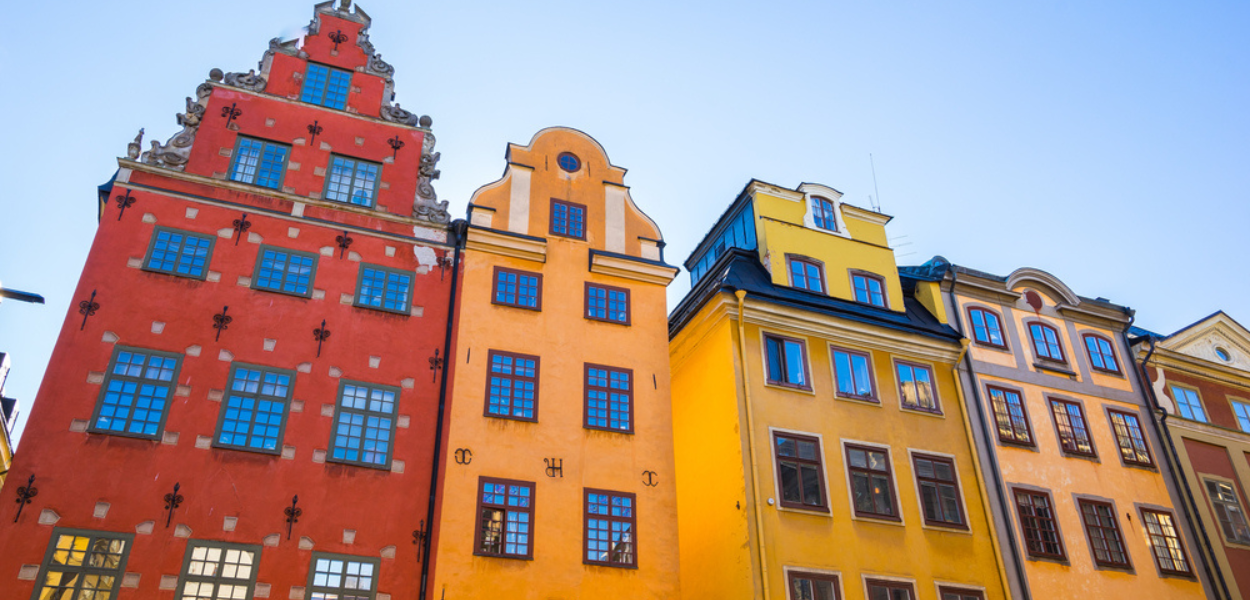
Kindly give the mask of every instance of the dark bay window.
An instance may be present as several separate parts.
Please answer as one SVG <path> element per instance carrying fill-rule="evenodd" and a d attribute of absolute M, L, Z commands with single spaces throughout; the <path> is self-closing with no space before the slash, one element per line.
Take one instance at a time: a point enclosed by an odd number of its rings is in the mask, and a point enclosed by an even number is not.
<path fill-rule="evenodd" d="M 867 353 L 844 349 L 831 347 L 831 351 L 834 368 L 836 392 L 836 396 L 878 402 L 874 382 L 870 357 Z"/>
<path fill-rule="evenodd" d="M 488 354 L 489 368 L 486 399 L 486 415 L 520 420 L 537 421 L 538 386 L 539 378 L 539 357 L 535 356 L 490 350 Z"/>
<path fill-rule="evenodd" d="M 1153 466 L 1153 461 L 1139 420 L 1136 414 L 1109 409 L 1108 413 L 1122 460 L 1127 463 L 1143 466 Z"/>
<path fill-rule="evenodd" d="M 1031 432 L 1031 427 L 1021 394 L 1012 390 L 991 386 L 987 389 L 992 409 L 995 416 L 999 440 L 1006 443 L 1032 446 L 1034 444 Z"/>
<path fill-rule="evenodd" d="M 636 499 L 635 494 L 592 489 L 586 488 L 585 493 L 585 563 L 619 567 L 637 567 L 636 518 Z"/>
<path fill-rule="evenodd" d="M 918 454 L 913 456 L 913 464 L 921 498 L 923 514 L 926 524 L 941 526 L 966 528 L 966 522 L 957 484 L 954 462 L 950 458 Z"/>
<path fill-rule="evenodd" d="M 896 368 L 900 389 L 900 398 L 902 406 L 906 408 L 936 413 L 942 412 L 937 400 L 932 371 L 928 366 L 896 360 Z"/>
<path fill-rule="evenodd" d="M 495 267 L 493 281 L 492 300 L 493 304 L 517 307 L 534 310 L 541 310 L 542 304 L 542 275 L 538 273 L 527 272 L 501 267 Z"/>
<path fill-rule="evenodd" d="M 791 285 L 797 288 L 820 293 L 824 293 L 823 275 L 823 267 L 819 262 L 805 257 L 787 256 L 788 269 L 790 274 Z"/>
<path fill-rule="evenodd" d="M 767 370 L 767 383 L 809 390 L 811 386 L 808 370 L 805 344 L 802 340 L 770 334 L 764 334 Z"/>
<path fill-rule="evenodd" d="M 211 258 L 214 244 L 214 236 L 206 235 L 163 227 L 157 227 L 153 235 L 144 264 L 144 270 L 152 271 L 201 280 L 206 278 L 208 264 Z"/>
<path fill-rule="evenodd" d="M 1014 494 L 1017 510 L 1024 536 L 1024 542 L 1029 555 L 1035 557 L 1059 559 L 1066 559 L 1064 547 L 1059 531 L 1051 497 L 1048 493 L 1022 489 L 1016 489 Z"/>
<path fill-rule="evenodd" d="M 1064 452 L 1091 457 L 1095 455 L 1091 436 L 1083 410 L 1079 403 L 1054 398 L 1050 398 L 1050 403 L 1061 447 Z"/>
<path fill-rule="evenodd" d="M 631 323 L 630 306 L 630 290 L 624 288 L 595 284 L 587 282 L 585 302 L 586 312 L 585 316 L 589 319 L 627 325 Z"/>
<path fill-rule="evenodd" d="M 550 233 L 554 235 L 586 240 L 586 206 L 579 204 L 552 199 L 551 204 Z"/>
<path fill-rule="evenodd" d="M 340 110 L 344 109 L 351 82 L 351 72 L 308 62 L 301 94 L 301 101 Z"/>
<path fill-rule="evenodd" d="M 1077 499 L 1089 542 L 1092 548 L 1095 563 L 1100 566 L 1127 568 L 1131 566 L 1113 505 L 1107 502 L 1085 499 Z"/>
<path fill-rule="evenodd" d="M 847 467 L 850 475 L 855 514 L 862 517 L 879 518 L 891 520 L 900 520 L 889 459 L 888 449 L 849 445 L 846 447 Z"/>
<path fill-rule="evenodd" d="M 533 532 L 534 494 L 534 482 L 528 482 L 480 477 L 479 484 L 475 555 L 527 559 L 533 556 L 532 536 Z"/>
<path fill-rule="evenodd" d="M 991 310 L 978 307 L 970 307 L 968 312 L 974 340 L 978 343 L 999 348 L 1006 348 L 1006 343 L 999 316 Z"/>
<path fill-rule="evenodd" d="M 1083 338 L 1092 369 L 1117 375 L 1121 373 L 1111 341 L 1104 337 L 1093 334 L 1085 334 Z"/>
<path fill-rule="evenodd" d="M 105 379 L 92 423 L 92 430 L 97 432 L 156 439 L 162 429 L 182 359 L 182 355 L 136 348 L 117 347 Z"/>
<path fill-rule="evenodd" d="M 820 444 L 817 438 L 787 433 L 778 433 L 773 434 L 779 484 L 781 491 L 781 505 L 785 507 L 813 510 L 828 511 L 825 489 Z"/>
<path fill-rule="evenodd" d="M 859 272 L 853 272 L 851 276 L 855 301 L 880 307 L 886 307 L 885 287 L 884 278 L 874 274 Z"/>
<path fill-rule="evenodd" d="M 230 180 L 273 189 L 281 188 L 289 154 L 289 146 L 264 140 L 239 136 L 234 153 L 230 175 Z"/>
<path fill-rule="evenodd" d="M 1039 359 L 1046 359 L 1058 362 L 1066 362 L 1058 331 L 1053 327 L 1044 323 L 1037 322 L 1029 324 L 1029 330 L 1035 354 Z"/>

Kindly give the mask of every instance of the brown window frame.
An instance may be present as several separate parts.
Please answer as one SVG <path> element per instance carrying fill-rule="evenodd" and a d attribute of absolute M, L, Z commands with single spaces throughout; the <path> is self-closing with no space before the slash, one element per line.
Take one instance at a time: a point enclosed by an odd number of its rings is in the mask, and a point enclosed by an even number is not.
<path fill-rule="evenodd" d="M 880 400 L 871 353 L 830 345 L 829 349 L 834 378 L 834 391 L 836 397 L 880 404 Z M 868 369 L 868 376 L 871 392 L 867 395 L 843 393 L 839 386 L 841 376 L 837 361 L 837 353 L 842 353 L 852 357 L 858 356 L 865 359 Z M 852 388 L 855 383 L 854 364 L 850 361 Z"/>
<path fill-rule="evenodd" d="M 583 428 L 616 433 L 633 434 L 635 430 L 635 392 L 637 383 L 632 369 L 592 363 L 584 363 L 583 374 Z M 611 412 L 612 395 L 621 391 L 611 387 L 612 373 L 624 373 L 628 375 L 629 381 L 629 388 L 627 392 L 629 407 L 629 429 L 611 428 L 612 419 Z M 590 390 L 598 390 L 605 391 L 608 395 L 607 426 L 591 425 L 590 420 Z M 591 385 L 590 372 L 591 368 L 607 370 L 608 386 Z"/>
<path fill-rule="evenodd" d="M 968 317 L 968 328 L 970 331 L 973 342 L 979 345 L 1002 350 L 1008 350 L 1007 338 L 1007 332 L 1003 325 L 1004 321 L 1001 315 L 992 309 L 980 306 L 968 306 L 966 310 Z M 976 334 L 976 328 L 973 318 L 973 311 L 981 312 L 984 315 L 992 316 L 997 321 L 999 334 L 1003 341 L 1003 344 L 996 344 L 989 340 L 983 341 L 978 338 Z M 988 322 L 983 315 L 982 321 L 986 323 L 987 337 L 989 329 Z"/>
<path fill-rule="evenodd" d="M 1052 495 L 1048 492 L 1025 488 L 1014 488 L 1012 497 L 1016 515 L 1019 521 L 1022 532 L 1021 538 L 1027 555 L 1033 558 L 1049 559 L 1067 561 L 1065 544 L 1055 512 L 1055 503 Z M 1050 523 L 1051 527 L 1049 531 L 1053 532 L 1058 552 L 1054 553 L 1043 550 L 1035 550 L 1030 537 L 1030 531 L 1046 531 L 1040 527 L 1030 526 L 1029 522 L 1034 520 L 1044 523 Z M 1039 498 L 1044 500 L 1051 516 L 1047 517 L 1032 515 L 1026 515 L 1022 512 L 1023 508 L 1020 504 L 1020 496 L 1029 496 L 1034 499 Z M 1028 503 L 1031 509 L 1037 508 L 1032 500 Z M 1037 537 L 1039 544 L 1046 544 Z"/>
<path fill-rule="evenodd" d="M 827 513 L 830 512 L 829 488 L 826 482 L 823 461 L 823 448 L 820 438 L 812 436 L 782 431 L 772 431 L 772 439 L 777 491 L 780 506 L 794 509 Z M 803 465 L 815 466 L 818 488 L 821 498 L 821 504 L 808 504 L 803 501 Z M 816 451 L 816 459 L 802 458 L 796 450 L 796 456 L 782 456 L 779 450 L 778 438 L 793 440 L 796 444 L 802 442 L 814 444 Z M 793 463 L 798 480 L 799 502 L 786 500 L 783 474 L 783 462 Z"/>
<path fill-rule="evenodd" d="M 1031 419 L 1028 412 L 1027 405 L 1023 391 L 996 385 L 987 385 L 987 399 L 990 405 L 991 411 L 995 418 L 995 428 L 999 442 L 1005 444 L 1023 447 L 1036 447 L 1036 437 L 1031 426 Z M 1018 429 L 1010 412 L 1010 405 L 1006 401 L 1006 394 L 1014 394 L 1020 401 L 1021 416 L 1025 425 L 1025 432 L 1028 436 L 1028 440 L 1019 440 Z M 1007 411 L 1005 415 L 1012 431 L 1012 438 L 1003 437 L 1002 424 L 1003 415 L 995 402 L 993 393 L 998 390 L 1004 394 L 1004 407 Z"/>
<path fill-rule="evenodd" d="M 938 585 L 938 596 L 939 600 L 946 600 L 946 594 L 954 594 L 957 600 L 964 600 L 968 598 L 975 600 L 985 600 L 985 593 L 983 590 L 954 586 Z"/>
<path fill-rule="evenodd" d="M 969 529 L 967 514 L 965 509 L 958 478 L 956 466 L 952 458 L 924 453 L 912 453 L 912 465 L 917 487 L 922 518 L 926 525 L 946 528 Z M 941 486 L 948 486 L 954 490 L 958 521 L 936 520 L 929 518 L 924 491 L 924 485 L 927 481 L 940 491 Z M 947 480 L 938 478 L 935 473 L 933 477 L 923 477 L 920 473 L 918 460 L 925 460 L 935 463 L 944 463 L 949 467 L 951 474 L 951 479 Z"/>
<path fill-rule="evenodd" d="M 1163 574 L 1187 577 L 1192 577 L 1194 574 L 1191 556 L 1185 547 L 1180 527 L 1173 512 L 1154 508 L 1140 507 L 1142 526 L 1145 531 L 1149 547 L 1157 569 Z M 1175 541 L 1175 547 L 1180 553 L 1180 557 L 1184 562 L 1185 570 L 1170 569 L 1163 566 L 1159 556 L 1160 546 L 1155 543 L 1157 538 Z M 1152 533 L 1146 515 L 1165 516 L 1171 521 L 1171 527 L 1175 535 L 1169 535 L 1164 531 L 1158 535 Z M 1166 541 L 1162 547 L 1166 551 L 1170 550 Z M 1169 560 L 1176 562 L 1176 558 L 1169 553 Z"/>
<path fill-rule="evenodd" d="M 1077 508 L 1094 563 L 1098 566 L 1117 569 L 1131 569 L 1132 565 L 1127 546 L 1118 519 L 1115 506 L 1110 502 L 1088 498 L 1077 498 Z M 1100 533 L 1100 539 L 1107 541 L 1107 531 L 1114 535 L 1114 541 L 1120 545 L 1119 551 L 1124 557 L 1124 562 L 1117 562 L 1110 558 L 1102 560 L 1098 555 L 1098 547 L 1095 541 L 1095 529 Z M 1100 524 L 1090 524 L 1087 519 L 1086 507 L 1101 507 L 1108 510 L 1111 521 L 1111 526 Z M 1107 553 L 1110 557 L 1112 552 L 1108 544 Z M 1095 511 L 1095 517 L 1100 518 L 1104 517 Z"/>
<path fill-rule="evenodd" d="M 795 591 L 796 581 L 798 579 L 824 582 L 830 584 L 833 594 L 833 600 L 841 600 L 841 593 L 840 576 L 835 574 L 814 572 L 801 570 L 796 570 L 786 569 L 787 594 L 786 598 L 796 598 L 798 597 Z"/>
<path fill-rule="evenodd" d="M 1107 409 L 1110 426 L 1117 443 L 1117 447 L 1122 463 L 1129 465 L 1154 468 L 1155 466 L 1152 452 L 1144 430 L 1141 425 L 1141 420 L 1138 414 L 1113 408 Z M 1116 425 L 1114 415 L 1130 418 L 1136 423 L 1136 428 L 1140 436 L 1142 445 L 1147 457 L 1146 462 L 1128 458 L 1125 455 L 1124 439 Z M 1125 433 L 1128 437 L 1129 445 L 1132 446 L 1132 431 L 1126 418 L 1125 423 Z"/>
<path fill-rule="evenodd" d="M 764 372 L 766 384 L 808 391 L 813 391 L 809 363 L 809 359 L 806 340 L 766 332 L 762 332 Z M 780 342 L 781 355 L 779 357 L 781 361 L 780 369 L 783 379 L 787 374 L 786 366 L 785 341 L 796 342 L 800 345 L 800 358 L 803 369 L 805 382 L 801 384 L 792 383 L 782 380 L 776 380 L 772 379 L 769 367 L 768 340 L 772 338 Z"/>
<path fill-rule="evenodd" d="M 1047 361 L 1067 365 L 1068 361 L 1064 347 L 1062 335 L 1058 328 L 1045 322 L 1038 320 L 1032 320 L 1025 323 L 1030 339 L 1031 351 L 1036 359 L 1043 361 Z M 1039 354 L 1037 347 L 1037 340 L 1033 332 L 1034 325 L 1043 328 L 1043 342 L 1048 344 L 1045 339 L 1045 329 L 1054 332 L 1056 340 L 1055 344 L 1059 351 L 1059 358 Z"/>
<path fill-rule="evenodd" d="M 632 493 L 590 488 L 584 488 L 583 499 L 583 560 L 584 564 L 618 568 L 637 569 L 639 560 L 638 554 L 639 548 L 637 540 L 637 517 L 638 505 L 636 495 Z M 632 561 L 628 563 L 613 562 L 610 555 L 608 561 L 591 560 L 588 555 L 593 551 L 590 547 L 590 523 L 591 519 L 590 506 L 590 494 L 606 495 L 610 498 L 628 498 L 631 502 L 631 516 L 627 518 L 610 515 L 596 515 L 596 519 L 609 521 L 609 535 L 611 531 L 611 523 L 628 523 L 630 527 L 629 532 L 631 537 L 628 543 L 632 547 L 630 554 Z"/>
<path fill-rule="evenodd" d="M 586 281 L 584 292 L 584 317 L 589 320 L 627 326 L 632 325 L 632 298 L 630 289 L 622 287 L 594 283 Z M 625 293 L 625 320 L 621 321 L 610 318 L 611 310 L 611 295 L 612 291 Z M 590 311 L 590 293 L 592 288 L 604 290 L 605 317 L 591 316 Z"/>
<path fill-rule="evenodd" d="M 1054 425 L 1061 452 L 1065 454 L 1091 458 L 1097 458 L 1097 453 L 1093 438 L 1089 420 L 1081 403 L 1066 399 L 1055 397 L 1048 397 L 1051 419 Z M 1077 424 L 1073 422 L 1073 416 L 1067 407 L 1076 407 L 1080 423 L 1080 428 L 1084 430 L 1084 439 L 1090 450 L 1081 450 L 1080 441 L 1076 435 L 1078 429 Z M 1069 439 L 1065 433 L 1064 428 L 1060 421 L 1060 415 L 1056 413 L 1056 407 L 1064 407 L 1062 414 L 1073 437 Z"/>
<path fill-rule="evenodd" d="M 892 597 L 891 590 L 906 590 L 909 595 L 909 600 L 917 600 L 916 590 L 914 584 L 910 582 L 865 578 L 866 598 L 872 598 L 872 592 L 874 587 L 884 588 L 888 597 Z"/>
<path fill-rule="evenodd" d="M 562 200 L 555 198 L 551 198 L 551 203 L 549 209 L 549 231 L 550 235 L 571 239 L 583 240 L 587 240 L 587 231 L 589 227 L 589 212 L 586 205 Z M 572 208 L 579 208 L 582 212 L 582 230 L 580 236 L 576 236 L 565 233 L 559 233 L 555 231 L 554 222 L 554 213 L 556 205 L 561 205 L 569 209 L 570 216 Z"/>
<path fill-rule="evenodd" d="M 488 557 L 522 560 L 533 560 L 535 529 L 534 515 L 536 500 L 536 486 L 534 482 L 479 476 L 479 484 L 477 488 L 474 551 L 473 555 Z M 503 529 L 506 533 L 507 516 L 508 512 L 523 512 L 528 514 L 529 536 L 526 555 L 486 552 L 483 548 L 484 537 L 483 532 L 483 513 L 485 509 L 500 510 L 504 511 Z M 515 485 L 528 487 L 530 500 L 528 508 L 509 506 L 505 504 L 486 504 L 483 499 L 486 484 L 501 484 L 506 486 Z M 506 542 L 501 542 L 501 547 L 506 548 Z"/>
<path fill-rule="evenodd" d="M 820 224 L 822 219 L 818 219 L 816 214 L 813 214 L 812 222 L 816 228 L 823 231 L 839 232 L 836 211 L 836 205 L 833 201 L 821 196 L 812 195 L 814 213 L 818 210 L 826 214 L 828 220 L 832 220 L 832 227 L 825 227 Z"/>
<path fill-rule="evenodd" d="M 795 254 L 786 253 L 785 256 L 787 276 L 791 287 L 815 293 L 824 294 L 828 294 L 828 286 L 823 262 L 806 256 Z M 817 271 L 817 279 L 820 286 L 820 290 L 814 290 L 809 287 L 800 286 L 796 284 L 792 267 L 793 263 L 798 263 L 807 266 L 814 267 Z M 807 275 L 806 269 L 804 269 L 804 281 L 810 279 Z"/>
<path fill-rule="evenodd" d="M 899 387 L 899 400 L 900 408 L 907 410 L 939 415 L 944 414 L 939 396 L 938 397 L 934 370 L 928 365 L 900 359 L 894 359 L 894 365 L 895 377 Z M 928 372 L 930 393 L 934 404 L 932 408 L 925 407 L 918 404 L 912 405 L 905 402 L 904 384 L 899 369 L 902 365 L 913 369 L 913 378 L 915 370 L 920 369 Z M 917 380 L 913 379 L 915 385 Z"/>
<path fill-rule="evenodd" d="M 492 418 L 496 418 L 530 422 L 537 422 L 539 412 L 541 365 L 541 360 L 539 356 L 489 349 L 487 357 L 485 389 L 484 416 Z M 511 398 L 508 415 L 491 413 L 492 379 L 496 376 L 493 370 L 494 358 L 497 356 L 512 358 L 514 373 L 505 377 L 514 382 L 517 380 L 533 382 L 533 416 L 529 418 L 514 415 L 515 407 L 515 396 Z M 534 373 L 533 377 L 515 375 L 515 359 L 534 360 Z"/>
<path fill-rule="evenodd" d="M 526 271 L 499 266 L 495 266 L 492 273 L 490 293 L 491 303 L 495 305 L 517 308 L 539 312 L 542 310 L 543 290 L 543 277 L 542 273 Z M 536 306 L 532 307 L 516 303 L 511 303 L 499 300 L 497 296 L 497 289 L 500 273 L 506 273 L 518 276 L 518 288 L 519 288 L 519 276 L 531 276 L 537 278 Z M 521 296 L 519 290 L 516 293 L 518 300 Z"/>
<path fill-rule="evenodd" d="M 1250 530 L 1241 490 L 1237 482 L 1223 478 L 1201 477 L 1206 495 L 1214 518 L 1224 539 L 1226 545 L 1231 544 L 1239 546 L 1250 545 L 1250 539 L 1243 539 L 1238 536 L 1238 526 Z M 1213 496 L 1212 484 L 1217 486 L 1222 485 L 1231 487 L 1232 502 L 1224 501 Z M 1231 505 L 1235 507 L 1240 518 L 1240 523 L 1234 522 L 1231 517 L 1226 518 L 1222 515 L 1229 515 L 1230 513 L 1227 507 Z"/>
<path fill-rule="evenodd" d="M 844 451 L 852 509 L 856 517 L 871 519 L 901 522 L 902 518 L 897 489 L 895 482 L 890 449 L 886 447 L 870 446 L 858 444 L 846 443 L 844 447 Z M 869 479 L 869 485 L 874 474 L 879 475 L 884 474 L 889 487 L 892 514 L 880 513 L 873 511 L 861 510 L 854 500 L 855 496 L 855 473 L 865 474 Z M 885 454 L 885 471 L 870 468 L 853 466 L 850 458 L 852 450 L 881 453 Z"/>
<path fill-rule="evenodd" d="M 869 306 L 888 309 L 890 308 L 890 302 L 887 284 L 884 276 L 862 270 L 852 269 L 848 271 L 850 279 L 851 287 L 851 299 L 857 303 Z M 881 285 L 882 304 L 879 305 L 871 302 L 871 290 L 869 290 L 869 302 L 861 302 L 856 298 L 855 277 L 863 277 L 867 279 L 875 280 Z"/>
<path fill-rule="evenodd" d="M 1096 333 L 1083 333 L 1081 336 L 1082 345 L 1090 362 L 1090 368 L 1095 371 L 1106 374 L 1119 376 L 1123 376 L 1123 372 L 1120 366 L 1120 360 L 1115 350 L 1115 344 L 1110 338 Z M 1108 369 L 1104 367 L 1099 367 L 1094 364 L 1093 352 L 1090 350 L 1088 340 L 1091 339 L 1100 340 L 1107 343 L 1111 351 L 1111 359 L 1116 364 L 1116 369 Z M 1105 354 L 1100 351 L 1099 355 L 1103 357 L 1104 366 L 1106 362 Z"/>

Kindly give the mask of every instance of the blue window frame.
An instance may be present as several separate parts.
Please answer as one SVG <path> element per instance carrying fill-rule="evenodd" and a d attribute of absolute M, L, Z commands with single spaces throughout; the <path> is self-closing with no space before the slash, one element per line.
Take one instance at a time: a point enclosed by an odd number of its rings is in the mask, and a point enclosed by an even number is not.
<path fill-rule="evenodd" d="M 585 365 L 585 428 L 632 433 L 633 400 L 632 370 L 589 364 Z"/>
<path fill-rule="evenodd" d="M 1036 356 L 1042 358 L 1060 362 L 1067 362 L 1059 339 L 1058 331 L 1052 326 L 1042 323 L 1030 323 L 1029 329 Z"/>
<path fill-rule="evenodd" d="M 288 146 L 267 141 L 239 136 L 235 151 L 230 176 L 231 180 L 279 190 L 282 184 L 289 151 Z"/>
<path fill-rule="evenodd" d="M 1208 418 L 1206 414 L 1198 392 L 1189 388 L 1173 385 L 1171 387 L 1178 409 L 1183 417 L 1193 420 L 1203 422 L 1208 422 Z"/>
<path fill-rule="evenodd" d="M 630 310 L 630 293 L 629 289 L 586 283 L 586 318 L 596 320 L 629 325 L 631 321 Z"/>
<path fill-rule="evenodd" d="M 757 246 L 754 213 L 751 203 L 745 203 L 739 212 L 730 217 L 723 229 L 719 230 L 706 246 L 701 243 L 702 253 L 696 252 L 686 264 L 690 271 L 692 287 L 703 277 L 717 259 L 729 248 L 739 248 L 753 251 Z"/>
<path fill-rule="evenodd" d="M 792 286 L 798 288 L 820 293 L 824 292 L 823 277 L 823 267 L 815 261 L 804 257 L 788 256 L 787 259 Z"/>
<path fill-rule="evenodd" d="M 310 63 L 309 62 L 301 95 L 301 101 L 340 110 L 345 108 L 347 97 L 351 82 L 351 72 Z"/>
<path fill-rule="evenodd" d="M 552 199 L 551 204 L 550 234 L 580 239 L 585 239 L 586 213 L 586 207 L 583 205 Z"/>
<path fill-rule="evenodd" d="M 564 152 L 559 155 L 557 159 L 557 163 L 562 170 L 572 173 L 580 170 L 581 163 L 577 156 L 567 152 Z"/>
<path fill-rule="evenodd" d="M 362 263 L 355 300 L 355 306 L 379 309 L 404 314 L 409 312 L 411 302 L 412 274 L 405 271 Z"/>
<path fill-rule="evenodd" d="M 854 297 L 855 301 L 880 307 L 886 307 L 886 302 L 884 292 L 884 282 L 882 278 L 873 274 L 861 273 L 852 273 L 852 278 Z"/>
<path fill-rule="evenodd" d="M 317 261 L 316 255 L 268 246 L 261 246 L 253 283 L 254 288 L 307 297 L 311 296 Z"/>
<path fill-rule="evenodd" d="M 834 205 L 830 200 L 820 197 L 813 196 L 812 199 L 812 210 L 814 223 L 818 228 L 830 231 L 838 231 Z"/>
<path fill-rule="evenodd" d="M 232 367 L 229 388 L 223 403 L 216 442 L 219 446 L 273 453 L 279 453 L 283 436 L 288 404 L 292 391 L 293 374 L 289 371 L 235 363 Z"/>
<path fill-rule="evenodd" d="M 537 421 L 538 384 L 539 380 L 539 357 L 535 356 L 490 350 L 488 354 L 489 372 L 487 392 L 486 415 L 531 421 Z"/>
<path fill-rule="evenodd" d="M 381 166 L 375 163 L 335 155 L 331 157 L 330 172 L 327 180 L 324 198 L 327 200 L 367 207 L 373 207 Z"/>
<path fill-rule="evenodd" d="M 771 384 L 810 390 L 811 388 L 806 356 L 805 343 L 801 340 L 769 334 L 764 334 L 766 352 L 767 382 Z"/>
<path fill-rule="evenodd" d="M 214 237 L 162 227 L 158 227 L 154 232 L 144 264 L 144 269 L 189 278 L 204 279 L 207 275 L 206 268 L 211 256 L 214 244 Z"/>
<path fill-rule="evenodd" d="M 399 390 L 393 387 L 345 381 L 341 386 L 332 436 L 330 458 L 334 461 L 372 467 L 388 468 L 391 461 Z"/>
<path fill-rule="evenodd" d="M 100 432 L 155 439 L 161 432 L 180 365 L 181 355 L 136 348 L 118 348 L 114 354 L 92 422 L 92 430 Z"/>
<path fill-rule="evenodd" d="M 532 273 L 499 267 L 495 267 L 494 278 L 494 288 L 491 303 L 535 310 L 541 310 L 542 302 L 542 275 L 538 273 Z"/>

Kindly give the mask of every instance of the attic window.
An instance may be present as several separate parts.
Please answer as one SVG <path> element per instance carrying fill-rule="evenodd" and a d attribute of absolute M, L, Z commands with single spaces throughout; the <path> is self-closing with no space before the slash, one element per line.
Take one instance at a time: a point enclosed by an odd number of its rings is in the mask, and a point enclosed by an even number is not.
<path fill-rule="evenodd" d="M 565 171 L 571 173 L 577 172 L 581 166 L 580 160 L 573 154 L 566 152 L 558 156 L 557 161 L 560 168 Z"/>
<path fill-rule="evenodd" d="M 1221 347 L 1215 347 L 1215 353 L 1219 359 L 1225 362 L 1231 362 L 1231 356 L 1228 351 Z"/>

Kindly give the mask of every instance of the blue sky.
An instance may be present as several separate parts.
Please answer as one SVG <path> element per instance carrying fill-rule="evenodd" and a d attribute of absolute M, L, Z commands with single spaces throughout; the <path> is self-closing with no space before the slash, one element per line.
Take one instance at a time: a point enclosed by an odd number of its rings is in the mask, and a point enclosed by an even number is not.
<path fill-rule="evenodd" d="M 953 262 L 1003 275 L 1023 265 L 1048 270 L 1085 296 L 1102 296 L 1137 309 L 1137 325 L 1167 333 L 1221 308 L 1250 325 L 1250 286 L 1240 265 L 1250 246 L 1242 230 L 1250 218 L 1250 36 L 1250 4 L 1229 2 L 831 2 L 717 3 L 454 2 L 428 3 L 372 1 L 362 5 L 374 19 L 370 40 L 395 68 L 397 99 L 407 109 L 433 117 L 443 176 L 435 187 L 461 216 L 471 192 L 501 175 L 506 142 L 526 143 L 542 127 L 564 125 L 583 129 L 602 143 L 615 164 L 628 168 L 633 199 L 663 228 L 669 262 L 679 264 L 750 177 L 792 187 L 809 180 L 838 188 L 849 202 L 866 206 L 874 192 L 869 153 L 875 158 L 881 210 L 896 217 L 888 228 L 902 264 L 916 264 L 940 253 Z M 312 15 L 312 2 L 221 0 L 205 3 L 134 0 L 127 2 L 25 3 L 0 41 L 0 132 L 0 173 L 9 190 L 0 200 L 0 282 L 46 295 L 48 305 L 0 304 L 0 350 L 12 353 L 14 369 L 6 391 L 29 410 L 73 292 L 96 226 L 95 186 L 107 180 L 139 127 L 162 142 L 177 130 L 173 116 L 213 66 L 234 72 L 253 68 L 273 36 L 295 37 Z M 689 289 L 685 273 L 669 289 L 670 307 Z"/>

